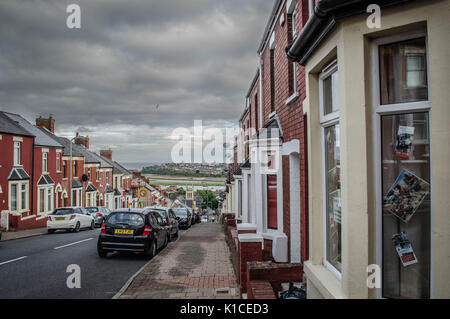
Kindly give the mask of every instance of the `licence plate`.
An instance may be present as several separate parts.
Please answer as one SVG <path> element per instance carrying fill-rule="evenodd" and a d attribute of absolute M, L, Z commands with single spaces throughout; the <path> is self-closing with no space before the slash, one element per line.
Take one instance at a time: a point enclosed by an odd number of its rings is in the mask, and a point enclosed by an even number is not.
<path fill-rule="evenodd" d="M 63 217 L 57 217 L 56 220 L 59 221 L 65 220 L 65 218 Z"/>
<path fill-rule="evenodd" d="M 115 229 L 115 234 L 131 235 L 133 235 L 134 231 L 135 230 L 127 229 Z"/>

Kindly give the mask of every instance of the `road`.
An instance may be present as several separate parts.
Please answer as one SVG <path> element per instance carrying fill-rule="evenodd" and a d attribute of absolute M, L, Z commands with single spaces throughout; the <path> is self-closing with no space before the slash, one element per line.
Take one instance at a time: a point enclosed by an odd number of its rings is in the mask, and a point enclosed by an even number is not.
<path fill-rule="evenodd" d="M 112 253 L 105 260 L 98 257 L 96 248 L 97 240 L 100 230 L 83 230 L 78 233 L 59 232 L 49 235 L 44 235 L 7 241 L 0 241 L 0 299 L 9 298 L 52 298 L 109 299 L 117 293 L 132 275 L 149 260 L 141 255 Z M 79 265 L 81 270 L 81 288 L 68 288 L 66 282 L 68 277 L 71 273 L 66 272 L 67 266 L 72 264 Z M 180 235 L 184 232 L 180 229 Z"/>

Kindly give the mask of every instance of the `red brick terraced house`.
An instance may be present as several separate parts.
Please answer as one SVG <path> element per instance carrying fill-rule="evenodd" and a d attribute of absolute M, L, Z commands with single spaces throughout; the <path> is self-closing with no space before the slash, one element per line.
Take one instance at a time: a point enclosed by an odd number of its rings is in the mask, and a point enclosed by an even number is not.
<path fill-rule="evenodd" d="M 240 126 L 244 131 L 243 137 L 238 138 L 236 155 L 238 164 L 231 165 L 228 192 L 227 208 L 236 215 L 240 258 L 240 275 L 241 293 L 246 293 L 251 287 L 247 281 L 252 272 L 245 263 L 255 261 L 270 261 L 278 265 L 283 265 L 290 281 L 302 281 L 302 272 L 301 263 L 308 259 L 308 213 L 306 119 L 303 114 L 303 101 L 306 97 L 304 68 L 286 58 L 286 48 L 303 28 L 309 18 L 312 1 L 276 0 L 258 50 L 259 67 L 252 81 L 245 100 L 245 109 L 240 120 Z M 281 290 L 280 281 L 272 277 L 271 284 L 275 291 Z M 269 271 L 267 278 L 273 275 Z M 249 297 L 254 297 L 249 290 Z"/>
<path fill-rule="evenodd" d="M 42 227 L 46 227 L 47 215 L 50 214 L 58 203 L 58 195 L 62 190 L 63 173 L 62 170 L 62 158 L 63 146 L 55 140 L 51 138 L 40 129 L 35 126 L 19 115 L 10 113 L 3 112 L 7 117 L 16 123 L 24 130 L 35 136 L 32 157 L 33 165 L 31 175 L 30 206 L 29 213 L 25 216 L 19 216 L 13 226 L 14 229 L 18 229 Z"/>
<path fill-rule="evenodd" d="M 1 222 L 0 227 L 7 229 L 15 229 L 23 227 L 23 223 L 22 219 L 32 215 L 31 210 L 31 190 L 32 183 L 30 183 L 33 170 L 33 162 L 34 136 L 8 117 L 2 112 L 0 112 L 0 204 Z"/>

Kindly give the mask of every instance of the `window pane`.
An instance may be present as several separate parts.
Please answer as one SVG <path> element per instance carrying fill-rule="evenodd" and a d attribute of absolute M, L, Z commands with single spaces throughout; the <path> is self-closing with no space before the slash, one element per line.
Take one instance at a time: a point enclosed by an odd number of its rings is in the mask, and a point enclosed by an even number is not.
<path fill-rule="evenodd" d="M 330 114 L 339 110 L 338 97 L 338 72 L 336 71 L 331 75 L 323 80 L 323 97 L 324 111 L 324 115 Z"/>
<path fill-rule="evenodd" d="M 47 190 L 47 211 L 51 211 L 52 209 L 52 191 L 54 191 L 50 188 L 48 189 Z"/>
<path fill-rule="evenodd" d="M 27 209 L 27 184 L 22 184 L 21 187 L 21 209 Z"/>
<path fill-rule="evenodd" d="M 380 74 L 380 85 L 381 105 L 391 104 L 411 102 L 428 100 L 427 67 L 425 38 L 420 38 L 401 42 L 379 46 Z"/>
<path fill-rule="evenodd" d="M 45 189 L 41 188 L 40 190 L 39 188 L 39 212 L 44 212 L 45 210 Z"/>
<path fill-rule="evenodd" d="M 340 169 L 340 155 L 339 132 L 339 123 L 330 127 L 325 128 L 326 176 L 326 222 L 326 253 L 327 261 L 338 270 L 341 271 L 341 214 Z"/>
<path fill-rule="evenodd" d="M 430 190 L 430 147 L 428 129 L 428 113 L 412 113 L 408 114 L 383 116 L 381 120 L 382 136 L 382 174 L 383 208 L 382 215 L 383 279 L 383 296 L 390 298 L 430 298 L 430 284 Z M 393 241 L 393 236 L 401 233 L 405 235 L 418 262 L 404 266 Z"/>
<path fill-rule="evenodd" d="M 10 210 L 13 211 L 17 211 L 17 184 L 12 184 L 11 187 L 11 192 L 10 196 L 11 200 L 11 206 Z"/>

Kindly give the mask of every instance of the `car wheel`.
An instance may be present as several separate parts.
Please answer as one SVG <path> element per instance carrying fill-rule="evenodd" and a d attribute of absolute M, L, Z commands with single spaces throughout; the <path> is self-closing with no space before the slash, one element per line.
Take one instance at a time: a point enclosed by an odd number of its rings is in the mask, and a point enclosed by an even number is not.
<path fill-rule="evenodd" d="M 166 239 L 164 247 L 168 247 L 167 246 L 170 241 L 170 232 L 166 237 Z"/>
<path fill-rule="evenodd" d="M 101 245 L 98 245 L 97 248 L 98 254 L 100 258 L 106 258 L 108 253 L 99 246 Z"/>
<path fill-rule="evenodd" d="M 80 230 L 80 222 L 77 222 L 76 226 L 75 227 L 74 232 L 79 232 Z"/>
<path fill-rule="evenodd" d="M 56 231 L 54 229 L 48 229 L 48 234 L 52 234 Z"/>
<path fill-rule="evenodd" d="M 93 220 L 91 223 L 90 229 L 93 230 L 94 230 L 95 226 L 95 222 Z"/>
<path fill-rule="evenodd" d="M 156 254 L 157 247 L 156 244 L 156 240 L 152 242 L 152 244 L 147 251 L 146 254 L 149 258 L 149 259 L 153 258 Z"/>

